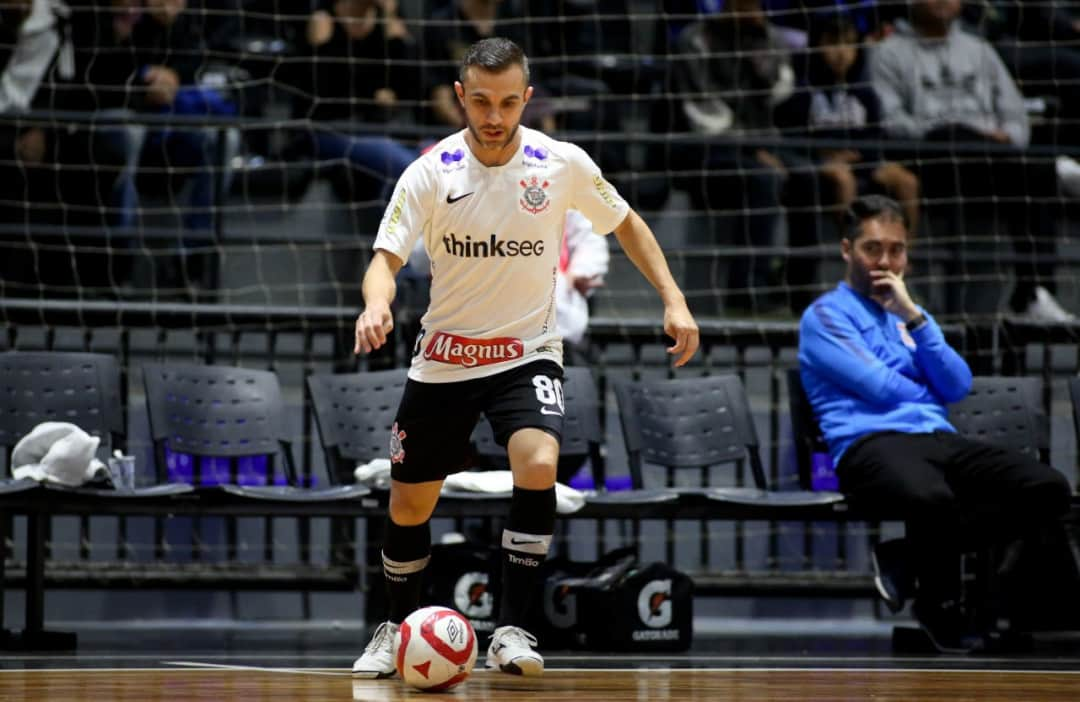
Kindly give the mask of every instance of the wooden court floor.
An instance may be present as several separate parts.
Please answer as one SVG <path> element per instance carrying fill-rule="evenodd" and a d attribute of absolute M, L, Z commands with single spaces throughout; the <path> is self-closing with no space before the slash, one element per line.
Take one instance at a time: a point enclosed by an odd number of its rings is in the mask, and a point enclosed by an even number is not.
<path fill-rule="evenodd" d="M 456 700 L 474 702 L 529 700 L 535 702 L 633 701 L 648 702 L 678 701 L 767 700 L 800 702 L 853 700 L 1018 702 L 1027 700 L 1045 702 L 1080 700 L 1080 671 L 1055 670 L 813 669 L 780 668 L 766 669 L 550 669 L 542 678 L 524 679 L 479 669 L 464 685 L 449 693 L 429 694 L 411 690 L 399 681 L 354 680 L 342 669 L 302 668 L 267 669 L 227 666 L 216 668 L 183 667 L 155 669 L 76 669 L 0 670 L 0 702 L 154 702 L 165 699 L 192 702 L 396 702 L 403 700 Z"/>

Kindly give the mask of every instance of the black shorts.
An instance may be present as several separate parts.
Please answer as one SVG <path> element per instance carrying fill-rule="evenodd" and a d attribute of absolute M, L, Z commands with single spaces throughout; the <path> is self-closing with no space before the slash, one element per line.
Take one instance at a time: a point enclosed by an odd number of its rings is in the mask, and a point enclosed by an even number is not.
<path fill-rule="evenodd" d="M 481 413 L 487 416 L 498 444 L 504 447 L 514 432 L 524 428 L 542 429 L 561 441 L 564 408 L 562 391 L 563 369 L 551 360 L 540 360 L 487 377 L 452 383 L 426 383 L 407 380 L 390 441 L 391 477 L 399 482 L 416 483 L 439 480 L 466 467 L 472 455 L 470 438 Z"/>

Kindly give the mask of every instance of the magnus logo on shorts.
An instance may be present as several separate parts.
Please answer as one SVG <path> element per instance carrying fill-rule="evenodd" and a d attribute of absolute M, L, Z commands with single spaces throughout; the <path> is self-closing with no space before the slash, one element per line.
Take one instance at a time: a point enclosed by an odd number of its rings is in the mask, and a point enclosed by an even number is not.
<path fill-rule="evenodd" d="M 519 241 L 513 240 L 499 240 L 493 232 L 488 239 L 473 240 L 467 234 L 463 240 L 459 240 L 452 231 L 449 236 L 443 237 L 443 242 L 448 254 L 459 257 L 468 258 L 506 257 L 529 256 L 541 256 L 545 251 L 544 241 L 539 239 Z"/>
<path fill-rule="evenodd" d="M 423 353 L 425 359 L 469 368 L 499 363 L 520 358 L 524 355 L 524 345 L 521 339 L 509 337 L 502 337 L 490 339 L 475 339 L 442 332 L 435 332 Z"/>

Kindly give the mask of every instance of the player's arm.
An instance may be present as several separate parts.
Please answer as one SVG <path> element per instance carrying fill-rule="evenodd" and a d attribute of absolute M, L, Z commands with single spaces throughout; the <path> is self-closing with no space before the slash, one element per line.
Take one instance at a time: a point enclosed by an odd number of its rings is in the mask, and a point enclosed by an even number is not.
<path fill-rule="evenodd" d="M 364 276 L 362 284 L 362 292 L 365 308 L 356 321 L 354 354 L 368 353 L 381 347 L 386 341 L 387 336 L 394 326 L 392 313 L 390 307 L 396 294 L 396 276 L 404 264 L 397 256 L 383 249 L 376 250 Z"/>
<path fill-rule="evenodd" d="M 801 367 L 815 372 L 833 384 L 877 407 L 887 411 L 904 402 L 925 402 L 932 399 L 927 387 L 895 370 L 875 355 L 853 322 L 841 311 L 820 303 L 814 303 L 801 320 L 799 332 L 799 362 Z"/>
<path fill-rule="evenodd" d="M 637 268 L 657 291 L 664 305 L 664 332 L 677 342 L 666 350 L 677 357 L 674 365 L 681 366 L 688 362 L 699 346 L 699 329 L 687 306 L 685 298 L 672 276 L 664 255 L 650 228 L 634 210 L 630 209 L 623 221 L 614 229 L 614 233 L 624 251 Z"/>
<path fill-rule="evenodd" d="M 890 271 L 870 271 L 873 288 L 872 298 L 879 302 L 885 309 L 895 314 L 908 324 L 915 322 L 922 316 L 922 322 L 910 332 L 916 341 L 915 362 L 925 374 L 930 386 L 944 402 L 955 402 L 964 398 L 970 390 L 973 375 L 964 359 L 949 346 L 941 330 L 931 316 L 920 310 L 912 300 L 902 276 Z"/>

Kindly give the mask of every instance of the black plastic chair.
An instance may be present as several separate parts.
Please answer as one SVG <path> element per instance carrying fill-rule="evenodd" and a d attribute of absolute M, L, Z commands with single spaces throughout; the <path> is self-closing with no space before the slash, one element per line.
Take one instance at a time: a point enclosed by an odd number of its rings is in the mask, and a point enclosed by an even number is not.
<path fill-rule="evenodd" d="M 797 468 L 800 486 L 805 490 L 810 490 L 812 485 L 812 457 L 815 452 L 827 453 L 827 447 L 802 383 L 799 367 L 787 369 L 786 373 L 789 404 L 789 414 L 792 426 L 793 441 L 795 445 Z"/>
<path fill-rule="evenodd" d="M 96 456 L 105 461 L 124 436 L 124 399 L 121 393 L 120 368 L 114 356 L 92 353 L 43 351 L 25 352 L 17 351 L 0 354 L 0 444 L 6 453 L 39 423 L 49 421 L 68 422 L 101 439 Z M 44 631 L 44 603 L 46 547 L 51 521 L 44 511 L 29 513 L 27 523 L 26 598 L 24 639 L 44 648 L 74 648 L 75 634 Z M 0 480 L 0 492 L 31 495 L 30 490 L 43 490 L 41 497 L 48 500 L 53 493 L 64 493 L 86 503 L 103 514 L 120 512 L 145 498 L 158 505 L 157 499 L 193 492 L 188 485 L 153 485 L 122 489 L 88 486 L 72 487 L 28 480 Z M 0 543 L 4 542 L 7 523 L 0 517 Z"/>
<path fill-rule="evenodd" d="M 120 367 L 112 355 L 77 352 L 34 351 L 0 353 L 0 446 L 9 449 L 40 422 L 59 421 L 75 424 L 91 435 L 101 439 L 96 456 L 105 463 L 124 435 L 124 404 L 120 388 Z M 45 489 L 72 492 L 96 498 L 125 500 L 190 492 L 190 487 L 179 485 L 153 485 L 124 489 L 101 488 L 92 486 L 70 487 L 45 482 Z M 35 485 L 34 481 L 11 481 L 3 490 L 8 493 L 17 487 L 11 483 L 26 482 Z"/>
<path fill-rule="evenodd" d="M 109 355 L 90 353 L 39 351 L 30 352 L 15 351 L 0 354 L 0 446 L 11 448 L 38 424 L 49 421 L 71 422 L 102 441 L 97 454 L 103 459 L 109 455 L 112 447 L 124 433 L 123 405 L 120 395 L 120 370 L 115 358 Z"/>
<path fill-rule="evenodd" d="M 634 492 L 648 498 L 658 494 L 701 494 L 710 501 L 773 509 L 817 507 L 842 502 L 840 493 L 778 490 L 767 480 L 760 456 L 760 447 L 746 392 L 740 379 L 734 375 L 715 375 L 699 378 L 641 381 L 615 385 Z M 751 484 L 713 486 L 709 479 L 713 467 L 724 465 L 740 466 L 749 463 Z M 663 466 L 667 473 L 666 484 L 658 488 L 647 488 L 644 483 L 644 469 L 647 464 Z M 696 470 L 702 478 L 696 487 L 675 487 L 676 473 Z"/>
<path fill-rule="evenodd" d="M 193 481 L 200 492 L 222 491 L 233 498 L 282 502 L 318 502 L 359 498 L 371 493 L 366 487 L 355 485 L 320 487 L 300 487 L 286 429 L 285 410 L 277 377 L 273 372 L 222 366 L 175 364 L 146 364 L 143 369 L 148 411 L 158 473 L 162 479 L 166 473 L 166 447 L 173 452 L 188 454 L 194 459 Z M 266 478 L 270 482 L 274 473 L 274 457 L 283 457 L 287 485 L 241 485 L 237 483 L 239 458 L 267 456 Z M 229 462 L 229 482 L 210 488 L 200 486 L 199 457 L 226 458 Z"/>
<path fill-rule="evenodd" d="M 949 405 L 949 420 L 958 433 L 966 437 L 1032 454 L 1045 462 L 1049 453 L 1049 423 L 1040 408 L 1041 380 L 1031 377 L 975 376 L 968 396 L 959 402 Z"/>
<path fill-rule="evenodd" d="M 314 374 L 307 378 L 308 391 L 313 404 L 320 440 L 332 480 L 340 484 L 352 484 L 357 464 L 388 457 L 390 433 L 407 378 L 407 369 L 341 374 Z"/>

